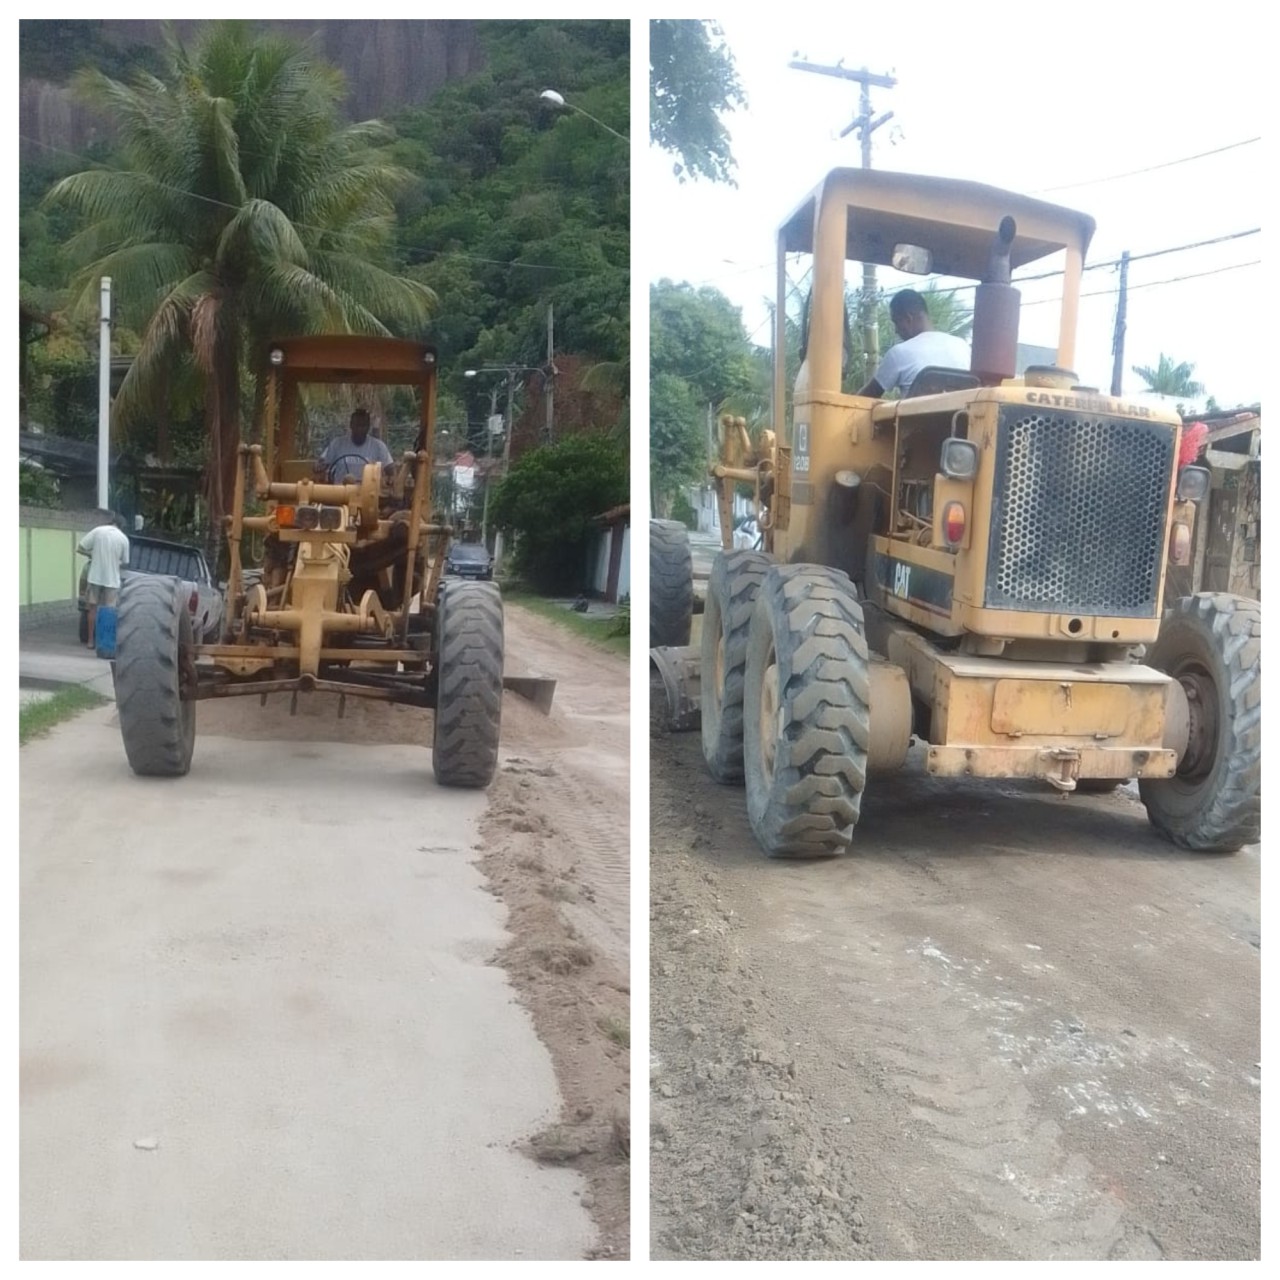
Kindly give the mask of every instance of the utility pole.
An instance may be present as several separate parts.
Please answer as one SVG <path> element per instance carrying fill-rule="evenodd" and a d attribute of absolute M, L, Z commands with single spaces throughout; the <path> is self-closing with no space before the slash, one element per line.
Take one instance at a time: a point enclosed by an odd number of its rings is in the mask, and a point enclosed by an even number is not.
<path fill-rule="evenodd" d="M 487 441 L 486 454 L 488 464 L 485 475 L 484 501 L 482 515 L 482 542 L 487 548 L 487 522 L 491 482 L 492 464 L 493 420 L 497 415 L 497 402 L 498 388 L 495 384 L 491 389 L 491 412 L 485 423 Z M 510 402 L 508 399 L 508 417 L 509 415 Z"/>
<path fill-rule="evenodd" d="M 507 394 L 505 418 L 503 475 L 505 479 L 509 467 L 511 439 L 513 428 L 513 403 L 516 381 L 517 369 L 513 368 L 507 372 Z"/>
<path fill-rule="evenodd" d="M 833 66 L 819 65 L 803 60 L 793 60 L 787 65 L 794 69 L 856 82 L 860 85 L 859 114 L 840 132 L 841 139 L 857 129 L 861 145 L 861 168 L 872 168 L 872 134 L 893 118 L 894 113 L 889 111 L 873 119 L 870 92 L 872 86 L 891 89 L 898 83 L 893 76 L 872 73 L 865 67 L 858 69 L 847 68 L 839 63 Z M 862 297 L 861 301 L 863 345 L 868 364 L 864 380 L 873 375 L 879 359 L 877 318 L 876 314 L 877 294 L 875 265 L 864 263 Z"/>
<path fill-rule="evenodd" d="M 547 443 L 554 443 L 553 427 L 554 377 L 555 370 L 553 358 L 554 350 L 554 329 L 553 306 L 549 303 L 547 307 L 547 366 L 544 379 L 545 427 Z"/>
<path fill-rule="evenodd" d="M 1122 384 L 1124 349 L 1126 331 L 1127 293 L 1127 281 L 1130 253 L 1126 249 L 1121 255 L 1120 270 L 1120 282 L 1113 340 L 1113 351 L 1114 359 L 1110 391 L 1111 395 L 1117 397 L 1122 394 Z"/>
<path fill-rule="evenodd" d="M 99 407 L 97 498 L 99 509 L 109 509 L 110 380 L 111 308 L 111 277 L 102 277 L 100 282 Z"/>

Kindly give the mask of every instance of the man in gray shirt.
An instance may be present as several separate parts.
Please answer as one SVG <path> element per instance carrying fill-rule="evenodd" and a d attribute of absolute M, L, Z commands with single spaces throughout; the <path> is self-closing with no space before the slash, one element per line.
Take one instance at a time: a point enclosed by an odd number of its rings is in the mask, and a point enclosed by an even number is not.
<path fill-rule="evenodd" d="M 890 303 L 890 317 L 900 341 L 885 354 L 872 378 L 857 394 L 866 397 L 882 398 L 896 390 L 906 396 L 918 374 L 926 367 L 939 367 L 969 371 L 971 358 L 969 346 L 963 339 L 934 329 L 924 296 L 908 288 L 896 294 Z"/>
<path fill-rule="evenodd" d="M 389 478 L 389 470 L 395 463 L 385 443 L 381 439 L 369 435 L 370 417 L 366 410 L 358 408 L 351 415 L 348 434 L 332 439 L 315 463 L 315 474 L 318 479 L 341 485 L 349 475 L 359 482 L 366 463 L 381 463 L 384 468 L 384 485 Z"/>

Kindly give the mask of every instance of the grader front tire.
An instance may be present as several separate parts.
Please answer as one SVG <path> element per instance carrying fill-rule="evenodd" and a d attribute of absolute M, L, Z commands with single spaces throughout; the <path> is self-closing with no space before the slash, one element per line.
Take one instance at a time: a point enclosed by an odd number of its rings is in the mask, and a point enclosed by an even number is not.
<path fill-rule="evenodd" d="M 792 858 L 832 856 L 847 849 L 859 817 L 870 743 L 870 662 L 862 611 L 851 582 L 843 572 L 816 565 L 770 567 L 759 589 L 748 640 L 744 706 L 744 761 L 749 821 L 766 856 Z"/>
<path fill-rule="evenodd" d="M 115 691 L 120 728 L 129 765 L 138 776 L 175 777 L 189 773 L 197 728 L 194 678 L 194 641 L 190 614 L 177 579 L 140 575 L 127 577 L 119 595 L 115 668 Z"/>
<path fill-rule="evenodd" d="M 1139 790 L 1152 825 L 1175 844 L 1195 852 L 1233 852 L 1260 839 L 1261 678 L 1261 608 L 1258 602 L 1225 594 L 1205 593 L 1178 599 L 1167 614 L 1147 660 L 1154 667 L 1178 679 L 1187 695 L 1191 724 L 1189 743 L 1173 779 L 1140 779 Z"/>
<path fill-rule="evenodd" d="M 711 570 L 701 636 L 701 695 L 700 710 L 703 753 L 710 775 L 721 784 L 741 784 L 744 774 L 743 751 L 743 711 L 748 639 L 757 594 L 772 560 L 766 554 L 747 549 L 718 553 Z"/>
<path fill-rule="evenodd" d="M 438 677 L 433 746 L 433 771 L 438 784 L 473 789 L 488 787 L 496 771 L 502 703 L 503 643 L 503 608 L 498 586 L 487 582 L 450 582 L 439 600 L 437 649 Z"/>
<path fill-rule="evenodd" d="M 677 521 L 650 520 L 650 648 L 686 646 L 690 640 L 693 606 L 692 558 L 687 527 Z"/>

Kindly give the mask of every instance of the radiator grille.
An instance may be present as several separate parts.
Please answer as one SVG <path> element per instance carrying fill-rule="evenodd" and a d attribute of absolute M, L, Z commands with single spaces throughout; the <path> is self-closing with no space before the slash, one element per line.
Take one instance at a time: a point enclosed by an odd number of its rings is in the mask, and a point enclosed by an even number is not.
<path fill-rule="evenodd" d="M 1153 616 L 1156 612 L 1173 455 L 1173 430 L 1165 425 L 1063 412 L 1038 412 L 1022 405 L 1001 409 L 986 599 L 987 607 L 1116 616 Z"/>

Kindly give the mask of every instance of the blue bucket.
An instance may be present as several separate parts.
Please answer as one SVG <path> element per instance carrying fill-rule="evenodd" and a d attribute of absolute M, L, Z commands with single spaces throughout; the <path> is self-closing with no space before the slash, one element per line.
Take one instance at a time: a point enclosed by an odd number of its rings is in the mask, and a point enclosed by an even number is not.
<path fill-rule="evenodd" d="M 95 645 L 97 656 L 104 659 L 114 659 L 116 647 L 116 633 L 117 611 L 114 606 L 98 606 L 96 613 L 95 630 Z"/>

